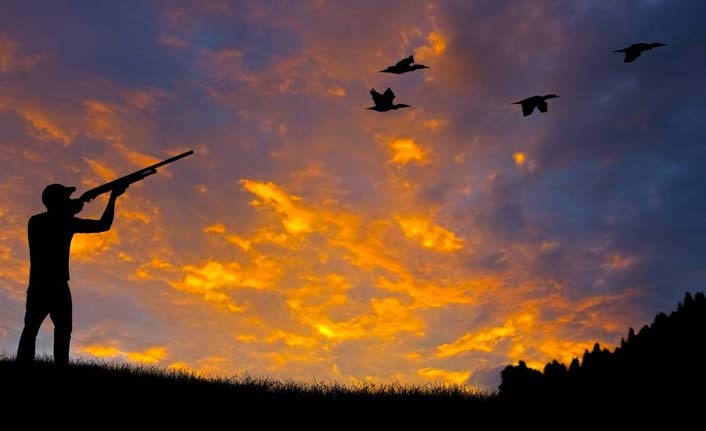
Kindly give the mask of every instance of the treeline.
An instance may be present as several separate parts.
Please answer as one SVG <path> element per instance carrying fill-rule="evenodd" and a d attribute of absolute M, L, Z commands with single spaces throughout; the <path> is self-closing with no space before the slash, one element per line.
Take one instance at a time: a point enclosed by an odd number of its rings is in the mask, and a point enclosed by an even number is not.
<path fill-rule="evenodd" d="M 575 358 L 568 366 L 555 360 L 545 366 L 543 372 L 528 368 L 522 360 L 518 366 L 508 366 L 501 373 L 500 397 L 505 400 L 528 401 L 558 401 L 564 403 L 582 399 L 603 400 L 623 400 L 627 402 L 638 400 L 665 399 L 676 396 L 683 398 L 695 396 L 704 399 L 706 367 L 706 299 L 703 293 L 691 294 L 687 293 L 683 302 L 669 315 L 662 313 L 658 314 L 651 325 L 645 325 L 637 334 L 631 327 L 626 339 L 612 352 L 596 343 L 591 351 L 586 350 L 581 360 Z"/>

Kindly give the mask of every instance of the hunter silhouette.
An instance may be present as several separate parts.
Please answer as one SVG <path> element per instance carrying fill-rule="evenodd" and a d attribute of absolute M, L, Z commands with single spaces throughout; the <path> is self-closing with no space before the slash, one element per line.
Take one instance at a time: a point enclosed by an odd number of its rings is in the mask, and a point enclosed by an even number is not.
<path fill-rule="evenodd" d="M 83 208 L 83 202 L 69 197 L 76 189 L 58 184 L 50 184 L 43 191 L 42 200 L 48 211 L 31 216 L 28 223 L 28 236 L 30 256 L 30 272 L 24 325 L 19 344 L 16 360 L 21 363 L 30 363 L 34 361 L 36 336 L 43 321 L 49 315 L 54 325 L 54 360 L 56 365 L 67 365 L 72 327 L 72 301 L 68 282 L 69 278 L 69 258 L 71 241 L 75 233 L 95 233 L 108 231 L 113 223 L 116 199 L 125 192 L 126 186 L 120 186 L 113 189 L 102 217 L 98 220 L 83 219 L 73 216 Z"/>

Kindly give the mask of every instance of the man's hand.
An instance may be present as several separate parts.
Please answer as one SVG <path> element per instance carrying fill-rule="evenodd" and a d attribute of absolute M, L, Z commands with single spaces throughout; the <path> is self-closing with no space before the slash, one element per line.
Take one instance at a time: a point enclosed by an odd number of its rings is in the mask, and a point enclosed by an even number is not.
<path fill-rule="evenodd" d="M 125 193 L 125 192 L 129 186 L 125 185 L 126 186 L 118 186 L 114 188 L 113 189 L 111 193 L 111 198 L 114 199 L 120 196 Z"/>

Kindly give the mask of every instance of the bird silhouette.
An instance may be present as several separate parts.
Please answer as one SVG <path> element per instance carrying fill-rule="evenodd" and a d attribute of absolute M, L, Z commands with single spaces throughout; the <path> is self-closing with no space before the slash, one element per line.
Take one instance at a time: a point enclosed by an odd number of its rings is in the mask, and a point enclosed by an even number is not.
<path fill-rule="evenodd" d="M 541 113 L 545 113 L 548 111 L 548 107 L 547 100 L 560 97 L 557 95 L 552 94 L 548 94 L 543 96 L 537 95 L 530 97 L 514 103 L 512 104 L 520 104 L 522 107 L 523 116 L 527 116 L 531 114 L 536 107 Z"/>
<path fill-rule="evenodd" d="M 402 104 L 394 104 L 392 103 L 395 97 L 395 95 L 392 90 L 388 87 L 383 94 L 378 93 L 374 88 L 369 91 L 371 95 L 375 104 L 373 107 L 365 108 L 379 112 L 384 112 L 397 109 L 411 107 L 410 105 Z"/>
<path fill-rule="evenodd" d="M 378 71 L 381 73 L 386 73 L 401 74 L 415 70 L 428 68 L 430 67 L 420 64 L 414 64 L 414 59 L 412 55 L 396 63 L 395 65 L 387 67 L 386 69 Z"/>
<path fill-rule="evenodd" d="M 666 46 L 665 44 L 659 43 L 635 43 L 623 49 L 617 50 L 612 51 L 615 52 L 621 52 L 625 54 L 624 58 L 624 62 L 627 63 L 633 62 L 635 60 L 645 51 L 650 50 L 654 48 Z"/>

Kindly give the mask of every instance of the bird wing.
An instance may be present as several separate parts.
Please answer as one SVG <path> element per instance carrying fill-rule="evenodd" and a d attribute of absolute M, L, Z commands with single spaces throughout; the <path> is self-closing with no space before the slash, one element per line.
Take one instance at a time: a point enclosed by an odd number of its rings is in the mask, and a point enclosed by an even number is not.
<path fill-rule="evenodd" d="M 530 103 L 528 103 L 524 102 L 526 103 L 521 103 L 523 114 L 523 116 L 527 116 L 531 114 L 533 112 L 535 105 Z"/>
<path fill-rule="evenodd" d="M 624 62 L 627 63 L 632 62 L 640 56 L 641 52 L 637 50 L 627 50 L 625 51 L 625 55 Z"/>
<path fill-rule="evenodd" d="M 381 105 L 385 103 L 385 97 L 374 89 L 370 89 L 370 93 L 374 102 L 376 106 Z"/>
<path fill-rule="evenodd" d="M 395 67 L 409 67 L 414 61 L 413 57 L 411 54 L 410 56 L 396 63 Z"/>
<path fill-rule="evenodd" d="M 395 95 L 392 90 L 388 87 L 382 96 L 383 101 L 386 103 L 392 104 L 393 101 L 395 97 Z"/>
<path fill-rule="evenodd" d="M 542 102 L 537 105 L 537 109 L 542 113 L 546 113 L 548 110 L 548 105 L 546 102 Z M 531 114 L 531 109 L 530 112 Z"/>

